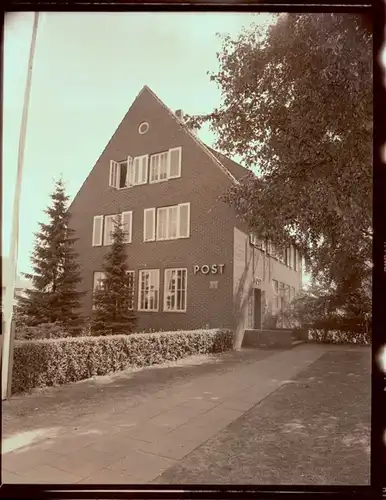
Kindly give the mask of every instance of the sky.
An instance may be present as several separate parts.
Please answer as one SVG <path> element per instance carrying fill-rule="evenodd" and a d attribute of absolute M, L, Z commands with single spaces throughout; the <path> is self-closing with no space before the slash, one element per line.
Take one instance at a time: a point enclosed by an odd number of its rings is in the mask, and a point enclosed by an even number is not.
<path fill-rule="evenodd" d="M 272 14 L 216 13 L 60 13 L 40 13 L 31 92 L 21 194 L 18 273 L 30 271 L 30 256 L 39 222 L 47 221 L 43 211 L 49 204 L 54 181 L 62 174 L 71 200 L 77 192 L 141 88 L 147 84 L 171 110 L 181 109 L 190 114 L 210 113 L 221 101 L 220 92 L 215 83 L 210 81 L 206 71 L 216 72 L 218 65 L 216 54 L 222 45 L 215 33 L 220 32 L 235 36 L 253 23 L 268 25 L 273 19 Z M 21 118 L 34 13 L 22 13 L 7 13 L 5 21 L 4 43 L 3 104 L 3 209 L 2 231 L 3 255 L 9 255 L 11 224 Z M 204 127 L 198 135 L 208 145 L 213 146 L 215 137 Z M 386 49 L 383 54 L 383 61 L 386 66 Z"/>
<path fill-rule="evenodd" d="M 220 51 L 221 45 L 217 32 L 235 35 L 253 22 L 262 23 L 272 22 L 272 14 L 222 13 L 40 13 L 33 72 L 24 160 L 20 213 L 18 272 L 30 272 L 30 256 L 39 222 L 47 221 L 43 211 L 50 203 L 49 195 L 53 188 L 54 180 L 63 174 L 68 194 L 73 199 L 141 88 L 147 84 L 171 110 L 182 109 L 188 114 L 209 113 L 220 104 L 221 95 L 215 83 L 210 81 L 206 71 L 216 71 L 218 67 L 216 52 Z M 3 222 L 2 227 L 3 255 L 9 255 L 12 212 L 16 174 L 20 128 L 33 19 L 33 12 L 6 14 L 4 39 L 3 192 Z M 203 141 L 212 146 L 215 138 L 206 128 L 198 133 Z"/>

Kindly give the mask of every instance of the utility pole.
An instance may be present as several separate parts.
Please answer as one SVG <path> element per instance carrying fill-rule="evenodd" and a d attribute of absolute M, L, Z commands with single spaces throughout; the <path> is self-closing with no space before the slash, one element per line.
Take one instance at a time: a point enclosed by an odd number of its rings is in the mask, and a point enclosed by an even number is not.
<path fill-rule="evenodd" d="M 24 99 L 19 142 L 17 172 L 13 210 L 12 228 L 10 250 L 10 261 L 9 274 L 5 276 L 6 282 L 6 288 L 4 300 L 4 323 L 2 354 L 2 401 L 10 396 L 12 363 L 11 356 L 13 352 L 14 330 L 12 323 L 15 284 L 17 275 L 18 247 L 19 231 L 19 219 L 20 199 L 22 180 L 22 173 L 24 157 L 26 135 L 31 85 L 33 64 L 36 43 L 39 13 L 35 11 L 31 42 Z"/>

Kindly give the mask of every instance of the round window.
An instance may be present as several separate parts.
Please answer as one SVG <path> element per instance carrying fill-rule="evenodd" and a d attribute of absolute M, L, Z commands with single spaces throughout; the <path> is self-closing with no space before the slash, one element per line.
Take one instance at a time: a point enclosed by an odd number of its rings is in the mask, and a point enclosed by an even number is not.
<path fill-rule="evenodd" d="M 140 134 L 145 134 L 148 130 L 149 128 L 149 124 L 146 122 L 142 122 L 139 126 L 138 130 Z"/>

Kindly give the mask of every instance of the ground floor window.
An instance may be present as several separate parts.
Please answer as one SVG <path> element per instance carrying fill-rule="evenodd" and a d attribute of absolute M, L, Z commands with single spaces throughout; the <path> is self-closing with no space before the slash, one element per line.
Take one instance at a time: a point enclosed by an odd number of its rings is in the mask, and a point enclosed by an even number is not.
<path fill-rule="evenodd" d="M 164 311 L 173 312 L 186 312 L 187 296 L 187 271 L 186 267 L 181 269 L 165 269 L 164 282 Z"/>
<path fill-rule="evenodd" d="M 135 299 L 135 271 L 128 271 L 127 274 L 128 274 L 129 282 L 129 310 L 133 310 L 134 309 Z"/>
<path fill-rule="evenodd" d="M 159 311 L 159 269 L 153 270 L 139 270 L 139 292 L 138 311 Z"/>

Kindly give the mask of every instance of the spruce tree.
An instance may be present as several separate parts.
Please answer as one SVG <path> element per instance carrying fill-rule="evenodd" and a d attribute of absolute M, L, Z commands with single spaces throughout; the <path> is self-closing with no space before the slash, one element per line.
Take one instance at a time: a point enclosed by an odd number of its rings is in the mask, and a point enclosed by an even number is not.
<path fill-rule="evenodd" d="M 128 273 L 127 258 L 125 247 L 125 233 L 119 216 L 114 223 L 114 228 L 112 234 L 112 243 L 110 251 L 106 254 L 102 268 L 104 275 L 102 283 L 95 291 L 93 296 L 94 304 L 94 311 L 92 321 L 92 328 L 93 334 L 101 335 L 112 334 L 127 334 L 132 332 L 137 320 L 136 315 L 132 308 L 133 306 L 133 285 L 132 280 Z"/>
<path fill-rule="evenodd" d="M 25 297 L 20 297 L 16 309 L 17 314 L 26 316 L 29 325 L 36 326 L 42 323 L 52 323 L 59 322 L 67 329 L 75 333 L 82 322 L 81 316 L 77 310 L 80 308 L 80 299 L 84 292 L 77 291 L 77 286 L 81 280 L 77 260 L 77 255 L 73 248 L 74 243 L 78 239 L 73 236 L 74 232 L 69 226 L 70 214 L 67 210 L 67 205 L 69 198 L 65 193 L 63 180 L 61 179 L 55 183 L 55 188 L 51 196 L 52 204 L 44 211 L 49 217 L 49 223 L 39 223 L 40 232 L 35 233 L 36 240 L 33 252 L 31 257 L 33 273 L 22 273 L 26 278 L 32 281 L 33 288 L 25 290 Z"/>

